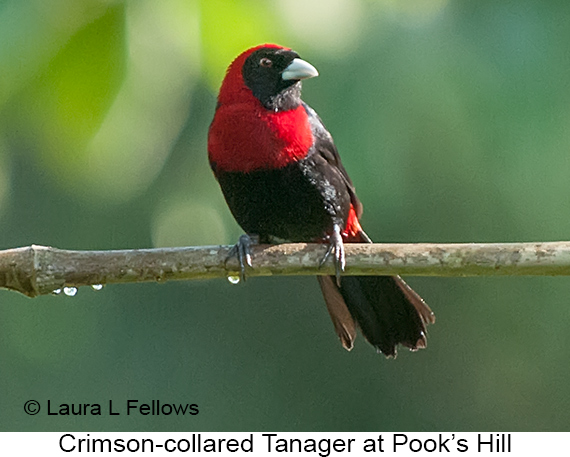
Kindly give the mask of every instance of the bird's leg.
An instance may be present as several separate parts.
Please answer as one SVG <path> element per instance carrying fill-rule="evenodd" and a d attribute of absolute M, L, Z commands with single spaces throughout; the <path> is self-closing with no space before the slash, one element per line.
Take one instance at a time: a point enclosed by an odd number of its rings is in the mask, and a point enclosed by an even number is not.
<path fill-rule="evenodd" d="M 253 268 L 252 264 L 251 247 L 254 245 L 259 244 L 260 237 L 257 235 L 242 234 L 238 241 L 232 248 L 228 254 L 226 261 L 230 258 L 237 257 L 240 265 L 240 279 L 245 282 L 246 279 L 246 266 L 252 268 Z"/>
<path fill-rule="evenodd" d="M 345 255 L 344 244 L 342 238 L 340 226 L 338 224 L 334 224 L 333 229 L 333 233 L 329 237 L 329 246 L 327 251 L 325 255 L 321 261 L 319 266 L 322 266 L 326 261 L 332 252 L 334 251 L 334 255 L 335 273 L 337 285 L 340 287 L 341 275 L 345 268 L 346 263 L 345 259 Z"/>

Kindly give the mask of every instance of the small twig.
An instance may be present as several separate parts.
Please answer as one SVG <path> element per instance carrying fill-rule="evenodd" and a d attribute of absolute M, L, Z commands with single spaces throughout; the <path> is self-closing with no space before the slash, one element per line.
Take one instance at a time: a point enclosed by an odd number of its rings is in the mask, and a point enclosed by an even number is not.
<path fill-rule="evenodd" d="M 99 284 L 198 279 L 225 277 L 238 274 L 238 260 L 231 259 L 226 263 L 230 246 L 219 246 L 109 251 L 75 251 L 32 245 L 32 246 L 0 251 L 0 287 L 20 292 L 30 297 L 48 294 L 65 286 L 74 287 Z M 570 275 L 570 242 L 548 242 L 544 243 L 470 244 L 346 244 L 346 275 L 477 276 L 506 275 L 538 275 L 545 276 Z M 331 260 L 319 269 L 319 263 L 326 251 L 327 245 L 297 243 L 299 244 L 263 245 L 253 247 L 253 269 L 248 272 L 248 276 L 307 275 L 335 274 Z"/>

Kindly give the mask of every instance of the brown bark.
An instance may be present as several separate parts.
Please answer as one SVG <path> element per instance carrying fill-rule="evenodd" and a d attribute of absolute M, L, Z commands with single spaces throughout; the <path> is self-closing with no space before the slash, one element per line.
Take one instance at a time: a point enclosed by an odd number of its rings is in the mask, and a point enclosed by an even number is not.
<path fill-rule="evenodd" d="M 32 246 L 0 251 L 0 287 L 20 292 L 30 297 L 48 294 L 64 287 L 77 287 L 100 284 L 199 279 L 222 277 L 238 274 L 238 260 L 231 258 L 226 262 L 230 247 L 220 246 L 104 251 L 75 251 L 32 245 Z M 519 275 L 540 275 L 545 276 L 570 275 L 570 242 L 471 244 L 346 244 L 347 275 L 474 276 Z M 327 249 L 324 244 L 299 244 L 263 245 L 253 247 L 253 269 L 248 269 L 248 276 L 305 275 L 335 274 L 330 260 L 320 269 L 319 264 Z"/>

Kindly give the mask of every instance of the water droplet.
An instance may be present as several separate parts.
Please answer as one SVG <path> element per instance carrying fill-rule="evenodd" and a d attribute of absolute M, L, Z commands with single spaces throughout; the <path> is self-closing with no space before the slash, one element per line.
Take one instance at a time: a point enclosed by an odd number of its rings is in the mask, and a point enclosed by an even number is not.
<path fill-rule="evenodd" d="M 103 285 L 101 284 L 95 284 L 91 285 L 92 289 L 96 291 L 99 291 L 103 289 Z"/>
<path fill-rule="evenodd" d="M 75 287 L 64 287 L 63 289 L 63 293 L 68 296 L 75 296 L 77 292 L 77 288 Z"/>
<path fill-rule="evenodd" d="M 240 280 L 240 277 L 238 276 L 228 276 L 227 278 L 230 283 L 236 285 L 234 284 L 239 284 Z"/>
<path fill-rule="evenodd" d="M 58 289 L 53 290 L 52 294 L 57 295 L 58 295 L 63 291 L 60 288 Z"/>

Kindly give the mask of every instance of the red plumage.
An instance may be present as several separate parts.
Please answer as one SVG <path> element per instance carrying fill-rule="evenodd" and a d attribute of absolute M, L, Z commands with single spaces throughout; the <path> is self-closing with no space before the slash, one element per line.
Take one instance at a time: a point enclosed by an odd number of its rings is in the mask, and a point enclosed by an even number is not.
<path fill-rule="evenodd" d="M 208 148 L 210 152 L 210 160 L 216 163 L 222 170 L 247 172 L 265 168 L 280 168 L 305 157 L 313 142 L 311 131 L 306 112 L 302 107 L 285 112 L 277 112 L 268 111 L 261 106 L 258 101 L 250 100 L 234 104 L 225 105 L 221 104 L 212 125 L 208 143 Z"/>
<path fill-rule="evenodd" d="M 331 136 L 316 113 L 301 100 L 301 79 L 317 76 L 316 70 L 290 49 L 271 44 L 266 44 L 249 49 L 236 58 L 229 67 L 220 90 L 216 112 L 209 131 L 208 144 L 209 160 L 233 215 L 248 235 L 257 235 L 263 243 L 278 240 L 329 242 L 337 267 L 337 282 L 331 277 L 318 277 L 336 332 L 346 348 L 351 350 L 357 324 L 370 343 L 389 357 L 395 355 L 398 342 L 413 349 L 425 347 L 425 325 L 434 321 L 433 313 L 418 295 L 398 277 L 338 277 L 344 265 L 344 242 L 371 242 L 358 221 L 363 209 L 350 179 L 343 166 Z"/>
<path fill-rule="evenodd" d="M 294 161 L 305 158 L 313 142 L 308 116 L 302 106 L 286 111 L 270 111 L 265 108 L 246 85 L 242 73 L 244 63 L 251 54 L 261 49 L 290 50 L 273 44 L 266 44 L 249 49 L 238 56 L 229 67 L 219 92 L 217 111 L 211 126 L 208 141 L 209 159 L 223 170 L 248 172 L 256 169 L 267 168 L 280 168 Z"/>
<path fill-rule="evenodd" d="M 243 78 L 242 71 L 245 61 L 255 52 L 261 49 L 269 49 L 290 51 L 290 49 L 273 44 L 262 44 L 242 52 L 230 65 L 227 70 L 218 95 L 218 104 L 232 104 L 244 102 L 253 102 L 251 89 L 246 86 Z"/>
<path fill-rule="evenodd" d="M 357 216 L 356 211 L 352 205 L 351 205 L 346 223 L 346 225 L 342 234 L 345 241 L 352 242 L 364 242 L 365 240 L 361 236 L 363 230 L 360 224 Z"/>

